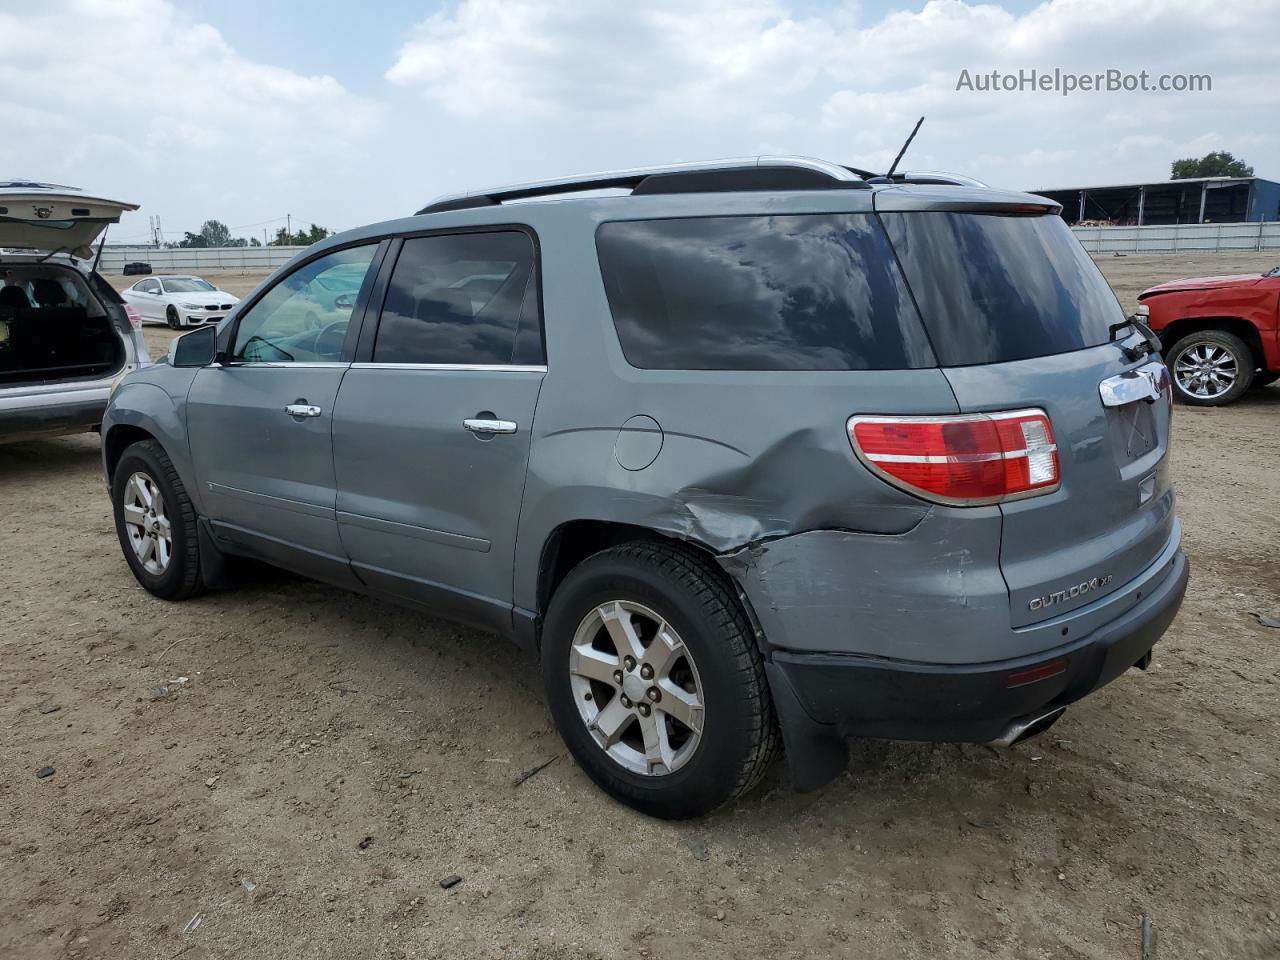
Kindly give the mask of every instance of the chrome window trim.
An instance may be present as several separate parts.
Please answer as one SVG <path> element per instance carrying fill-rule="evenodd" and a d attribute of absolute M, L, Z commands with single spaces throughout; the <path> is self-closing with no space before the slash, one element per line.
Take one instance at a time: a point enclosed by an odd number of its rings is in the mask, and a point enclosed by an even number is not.
<path fill-rule="evenodd" d="M 342 369 L 353 365 L 347 362 L 317 361 L 282 362 L 246 361 L 229 360 L 224 366 L 230 368 L 286 368 L 290 369 L 305 368 L 330 369 Z"/>
<path fill-rule="evenodd" d="M 546 365 L 476 364 L 461 364 L 401 363 L 365 361 L 350 363 L 351 369 L 381 369 L 435 371 L 472 371 L 495 372 L 537 373 L 545 373 L 548 369 Z"/>

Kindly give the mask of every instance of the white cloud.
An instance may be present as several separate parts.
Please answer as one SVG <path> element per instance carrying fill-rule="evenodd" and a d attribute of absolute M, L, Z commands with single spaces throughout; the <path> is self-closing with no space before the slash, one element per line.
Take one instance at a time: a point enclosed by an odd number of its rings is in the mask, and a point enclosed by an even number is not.
<path fill-rule="evenodd" d="M 994 2 L 898 0 L 907 8 L 872 16 L 854 0 L 653 0 L 635 5 L 606 0 L 436 0 L 423 22 L 399 24 L 385 35 L 408 38 L 397 51 L 334 40 L 333 75 L 312 76 L 287 68 L 297 36 L 267 37 L 281 54 L 250 59 L 217 30 L 218 7 L 207 6 L 214 26 L 186 19 L 169 0 L 52 0 L 19 6 L 0 3 L 0 172 L 98 188 L 145 205 L 135 222 L 160 213 L 170 234 L 215 216 L 235 226 L 290 212 L 338 228 L 417 209 L 434 194 L 586 170 L 765 152 L 815 155 L 873 169 L 886 168 L 919 115 L 928 117 L 904 162 L 908 169 L 952 169 L 998 184 L 1021 187 L 1163 178 L 1176 158 L 1223 148 L 1244 156 L 1264 176 L 1280 177 L 1280 75 L 1273 44 L 1280 31 L 1280 4 L 1241 0 L 1048 0 L 1029 10 L 1011 11 Z M 1107 69 L 1213 75 L 1213 92 L 1200 94 L 982 93 L 955 90 L 959 72 L 1056 68 L 1082 74 Z M 386 83 L 355 96 L 345 85 L 347 68 L 366 78 L 384 69 Z M 311 15 L 302 0 L 295 0 L 298 18 Z"/>
<path fill-rule="evenodd" d="M 347 92 L 334 76 L 308 76 L 240 56 L 212 26 L 184 22 L 165 0 L 59 0 L 0 12 L 0 120 L 4 126 L 4 174 L 27 176 L 96 188 L 155 208 L 163 196 L 171 234 L 213 215 L 258 220 L 284 211 L 287 197 L 304 200 L 298 188 L 340 168 L 376 124 L 380 108 Z M 127 230 L 147 232 L 134 223 Z"/>
<path fill-rule="evenodd" d="M 936 0 L 868 22 L 852 4 L 825 11 L 776 0 L 661 0 L 629 6 L 600 0 L 461 0 L 422 22 L 386 74 L 391 83 L 413 89 L 454 115 L 515 128 L 591 132 L 620 149 L 663 143 L 669 152 L 653 159 L 682 159 L 677 150 L 697 142 L 725 153 L 746 153 L 764 143 L 792 142 L 792 152 L 809 152 L 870 166 L 890 159 L 917 116 L 928 117 L 908 165 L 950 167 L 1010 185 L 1167 176 L 1171 148 L 1199 143 L 1239 151 L 1245 144 L 1258 171 L 1280 177 L 1280 136 L 1262 123 L 1280 107 L 1273 39 L 1280 34 L 1280 5 L 1235 0 L 1050 0 L 1019 16 L 994 4 Z M 955 90 L 960 71 L 1055 69 L 1079 74 L 1107 70 L 1212 74 L 1211 94 L 1082 93 L 980 93 Z"/>

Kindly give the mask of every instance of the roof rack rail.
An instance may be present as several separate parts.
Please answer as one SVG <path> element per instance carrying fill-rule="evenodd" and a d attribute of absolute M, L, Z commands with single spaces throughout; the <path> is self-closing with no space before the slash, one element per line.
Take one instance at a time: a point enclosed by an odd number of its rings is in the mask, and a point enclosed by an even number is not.
<path fill-rule="evenodd" d="M 816 189 L 864 189 L 868 186 L 860 171 L 825 161 L 802 157 L 759 156 L 687 163 L 612 171 L 497 187 L 438 197 L 416 213 L 421 214 L 496 205 L 507 201 L 606 188 L 629 188 L 636 194 L 731 191 L 777 189 L 797 190 Z"/>

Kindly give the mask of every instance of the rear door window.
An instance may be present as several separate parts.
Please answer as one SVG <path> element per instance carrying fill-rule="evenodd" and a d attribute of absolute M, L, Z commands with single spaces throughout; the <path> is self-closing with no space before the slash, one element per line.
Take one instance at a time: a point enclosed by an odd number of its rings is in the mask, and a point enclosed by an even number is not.
<path fill-rule="evenodd" d="M 545 363 L 534 266 L 535 251 L 532 239 L 524 232 L 512 230 L 406 238 L 393 271 L 381 313 L 372 359 L 376 363 L 451 365 L 527 365 Z"/>
<path fill-rule="evenodd" d="M 606 292 L 623 352 L 631 365 L 646 369 L 805 370 L 901 369 L 933 365 L 933 356 L 882 228 L 870 213 L 786 216 L 738 216 L 603 223 L 597 232 L 597 249 Z"/>
<path fill-rule="evenodd" d="M 1063 353 L 1108 342 L 1110 326 L 1125 321 L 1123 310 L 1101 273 L 1060 217 L 937 212 L 882 213 L 882 219 L 900 260 L 940 363 L 945 366 L 993 363 Z"/>

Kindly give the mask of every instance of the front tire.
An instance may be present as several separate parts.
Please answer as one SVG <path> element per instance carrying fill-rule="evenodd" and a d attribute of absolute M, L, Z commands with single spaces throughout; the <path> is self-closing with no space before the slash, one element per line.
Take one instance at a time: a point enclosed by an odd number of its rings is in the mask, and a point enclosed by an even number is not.
<path fill-rule="evenodd" d="M 166 318 L 168 326 L 172 329 L 177 330 L 181 328 L 181 319 L 175 307 L 169 306 L 166 312 Z"/>
<path fill-rule="evenodd" d="M 204 585 L 201 575 L 195 510 L 180 478 L 163 448 L 153 439 L 132 444 L 124 451 L 113 473 L 112 496 L 116 530 L 126 561 L 138 582 L 153 595 L 167 600 L 182 600 L 203 592 Z"/>
<path fill-rule="evenodd" d="M 593 781 L 613 797 L 649 815 L 676 820 L 703 815 L 756 786 L 778 750 L 778 729 L 752 627 L 723 575 L 690 549 L 661 543 L 635 542 L 611 548 L 589 557 L 567 575 L 551 600 L 543 631 L 542 665 L 551 711 L 566 746 Z"/>
<path fill-rule="evenodd" d="M 1254 378 L 1256 363 L 1252 350 L 1240 337 L 1222 330 L 1204 330 L 1183 337 L 1174 344 L 1168 354 L 1174 394 L 1179 401 L 1191 405 L 1216 406 L 1232 403 L 1248 390 Z"/>

